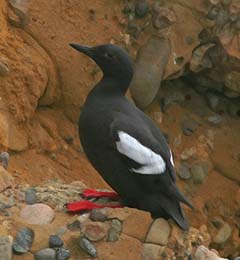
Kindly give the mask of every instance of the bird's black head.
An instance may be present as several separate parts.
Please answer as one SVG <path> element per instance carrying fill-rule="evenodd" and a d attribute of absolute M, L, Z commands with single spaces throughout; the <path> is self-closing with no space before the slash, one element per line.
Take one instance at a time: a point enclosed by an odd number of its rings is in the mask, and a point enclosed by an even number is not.
<path fill-rule="evenodd" d="M 133 74 L 133 67 L 132 62 L 127 52 L 118 46 L 111 44 L 101 45 L 93 47 L 89 47 L 76 44 L 70 44 L 70 46 L 92 58 L 101 69 L 103 71 L 104 77 L 109 78 L 113 78 L 123 82 L 128 86 L 132 78 Z"/>

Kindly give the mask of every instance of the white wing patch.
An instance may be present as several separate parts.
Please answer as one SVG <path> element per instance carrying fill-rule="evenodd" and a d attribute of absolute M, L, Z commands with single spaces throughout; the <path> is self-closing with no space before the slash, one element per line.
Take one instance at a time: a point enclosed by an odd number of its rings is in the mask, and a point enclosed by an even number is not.
<path fill-rule="evenodd" d="M 166 164 L 162 157 L 158 154 L 154 152 L 150 149 L 141 144 L 138 140 L 133 137 L 122 131 L 119 131 L 118 133 L 120 141 L 116 142 L 117 150 L 122 154 L 135 161 L 143 166 L 137 169 L 130 169 L 134 172 L 142 174 L 163 174 L 166 169 Z"/>

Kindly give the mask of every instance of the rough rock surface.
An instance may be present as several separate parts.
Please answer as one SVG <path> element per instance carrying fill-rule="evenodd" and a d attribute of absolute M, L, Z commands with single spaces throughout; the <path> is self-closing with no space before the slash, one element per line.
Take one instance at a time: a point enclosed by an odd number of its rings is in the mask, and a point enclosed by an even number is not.
<path fill-rule="evenodd" d="M 86 57 L 75 52 L 67 45 L 71 42 L 92 45 L 112 42 L 118 44 L 127 49 L 134 60 L 142 47 L 153 37 L 163 37 L 169 40 L 171 47 L 167 66 L 160 69 L 165 71 L 156 81 L 152 93 L 142 89 L 154 100 L 147 108 L 147 112 L 168 137 L 169 145 L 173 152 L 176 169 L 183 163 L 189 168 L 206 160 L 210 166 L 206 175 L 204 169 L 204 181 L 195 180 L 191 174 L 185 179 L 177 180 L 179 187 L 191 201 L 195 207 L 194 211 L 185 210 L 191 226 L 189 233 L 184 234 L 169 222 L 171 229 L 167 246 L 156 246 L 145 242 L 152 221 L 148 214 L 126 208 L 112 211 L 106 210 L 106 217 L 103 222 L 110 226 L 113 217 L 119 219 L 123 229 L 114 238 L 117 242 L 107 242 L 107 236 L 95 244 L 99 254 L 99 259 L 123 259 L 122 252 L 126 252 L 125 259 L 141 259 L 144 250 L 147 256 L 168 259 L 174 258 L 181 259 L 193 257 L 196 249 L 191 243 L 213 247 L 218 250 L 222 257 L 234 259 L 240 255 L 239 220 L 240 197 L 239 182 L 239 117 L 240 113 L 239 90 L 240 53 L 239 46 L 239 0 L 212 0 L 134 1 L 92 0 L 90 5 L 84 1 L 62 0 L 46 1 L 0 0 L 0 152 L 8 151 L 11 157 L 7 172 L 0 171 L 0 235 L 16 237 L 16 233 L 25 225 L 20 217 L 20 212 L 26 205 L 26 190 L 32 188 L 36 190 L 34 202 L 46 204 L 54 210 L 55 218 L 49 225 L 28 225 L 35 231 L 35 238 L 30 252 L 22 255 L 13 255 L 13 260 L 33 260 L 33 253 L 48 247 L 48 237 L 58 233 L 64 241 L 64 247 L 71 252 L 73 258 L 90 258 L 73 242 L 79 240 L 82 223 L 65 213 L 63 205 L 67 202 L 81 199 L 79 195 L 84 188 L 83 181 L 87 187 L 103 189 L 109 187 L 96 173 L 87 160 L 78 139 L 77 120 L 87 94 L 92 87 L 101 77 L 101 73 L 95 64 Z M 182 134 L 181 123 L 186 116 L 197 122 L 197 127 L 187 136 Z M 220 243 L 214 243 L 214 238 L 222 229 L 213 225 L 216 217 L 222 218 L 229 228 L 227 233 L 222 231 Z M 77 223 L 74 230 L 69 230 L 66 223 Z M 151 56 L 155 59 L 160 51 L 156 49 Z M 80 219 L 90 221 L 87 214 Z M 46 185 L 41 185 L 47 180 L 52 180 Z M 204 231 L 200 230 L 201 226 L 207 226 Z M 151 73 L 152 63 L 147 70 Z M 146 101 L 143 94 L 141 102 Z M 182 248 L 187 248 L 187 254 Z M 62 180 L 64 184 L 57 181 Z"/>

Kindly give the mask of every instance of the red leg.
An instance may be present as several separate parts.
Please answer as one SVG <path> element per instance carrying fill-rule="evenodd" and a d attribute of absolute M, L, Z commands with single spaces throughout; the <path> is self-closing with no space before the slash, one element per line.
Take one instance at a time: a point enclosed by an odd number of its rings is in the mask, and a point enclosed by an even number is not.
<path fill-rule="evenodd" d="M 97 191 L 93 189 L 87 189 L 83 191 L 82 196 L 85 198 L 93 198 L 106 197 L 113 198 L 117 198 L 120 196 L 115 192 L 105 192 Z"/>
<path fill-rule="evenodd" d="M 90 201 L 78 201 L 80 202 L 75 202 L 66 204 L 66 209 L 67 207 L 68 211 L 74 212 L 86 210 L 91 210 L 97 208 L 103 208 L 107 207 L 112 208 L 119 208 L 124 207 L 120 204 L 114 204 L 116 205 L 110 204 L 97 204 Z"/>

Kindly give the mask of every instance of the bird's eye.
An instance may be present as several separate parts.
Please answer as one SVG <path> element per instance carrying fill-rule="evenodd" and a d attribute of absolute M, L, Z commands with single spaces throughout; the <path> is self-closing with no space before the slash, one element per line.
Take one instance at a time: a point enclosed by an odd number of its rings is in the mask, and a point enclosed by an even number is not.
<path fill-rule="evenodd" d="M 109 59 L 113 59 L 115 57 L 113 55 L 107 52 L 104 54 L 105 57 Z"/>

